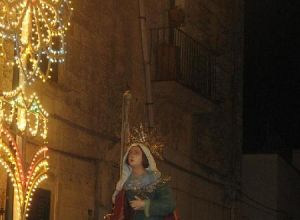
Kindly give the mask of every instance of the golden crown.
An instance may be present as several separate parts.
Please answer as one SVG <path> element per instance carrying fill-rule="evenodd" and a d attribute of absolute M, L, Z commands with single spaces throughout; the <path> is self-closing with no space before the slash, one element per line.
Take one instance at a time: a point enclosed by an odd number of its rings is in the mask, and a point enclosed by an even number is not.
<path fill-rule="evenodd" d="M 145 128 L 142 124 L 138 127 L 134 127 L 130 133 L 129 138 L 129 146 L 132 144 L 136 143 L 140 143 L 144 145 L 149 148 L 150 151 L 153 156 L 158 159 L 163 160 L 163 151 L 165 146 L 164 142 L 161 137 L 157 135 L 157 130 L 155 129 L 150 129 L 152 130 Z"/>

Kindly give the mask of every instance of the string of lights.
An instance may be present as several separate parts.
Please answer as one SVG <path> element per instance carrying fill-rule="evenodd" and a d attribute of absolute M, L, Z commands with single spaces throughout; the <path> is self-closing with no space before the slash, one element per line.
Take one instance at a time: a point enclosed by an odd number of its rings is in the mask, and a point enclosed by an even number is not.
<path fill-rule="evenodd" d="M 19 86 L 14 90 L 0 94 L 0 164 L 5 170 L 14 188 L 16 203 L 16 217 L 14 214 L 14 219 L 19 220 L 25 220 L 28 216 L 34 193 L 39 184 L 47 178 L 47 173 L 49 169 L 49 158 L 47 155 L 48 147 L 43 147 L 35 154 L 29 167 L 25 167 L 25 158 L 23 158 L 19 151 L 23 146 L 18 146 L 15 140 L 15 137 L 10 134 L 9 130 L 13 130 L 19 135 L 27 137 L 40 137 L 46 143 L 48 132 L 48 118 L 49 114 L 43 108 L 35 92 L 28 98 L 24 92 L 25 86 L 30 85 L 38 78 L 44 82 L 50 78 L 56 63 L 64 63 L 66 52 L 66 33 L 70 25 L 70 20 L 73 9 L 69 0 L 0 0 L 0 60 L 3 65 L 2 70 L 18 74 L 20 79 Z"/>
<path fill-rule="evenodd" d="M 27 175 L 25 176 L 24 162 L 18 150 L 19 149 L 12 135 L 6 130 L 2 128 L 0 131 L 0 164 L 6 171 L 13 185 L 17 201 L 17 213 L 16 220 L 24 220 L 28 215 L 29 210 L 32 200 L 33 194 L 38 185 L 47 178 L 47 171 L 49 170 L 49 166 L 47 153 L 48 149 L 47 147 L 43 147 L 37 152 L 33 158 L 32 162 L 28 169 Z"/>
<path fill-rule="evenodd" d="M 8 127 L 15 123 L 18 130 L 22 133 L 28 136 L 32 136 L 34 137 L 38 136 L 45 140 L 46 140 L 48 132 L 48 118 L 49 114 L 44 110 L 36 94 L 32 94 L 30 98 L 27 98 L 22 90 L 18 89 L 13 92 L 3 93 L 3 95 L 0 99 L 0 123 L 5 123 Z"/>
<path fill-rule="evenodd" d="M 40 79 L 44 82 L 51 77 L 51 73 L 53 70 L 53 64 L 58 63 L 63 63 L 65 58 L 66 50 L 66 44 L 65 40 L 67 31 L 70 25 L 70 19 L 73 9 L 69 0 L 0 0 L 0 58 L 3 57 L 7 66 L 17 66 L 19 73 L 25 76 L 25 82 L 29 84 L 33 83 L 36 79 Z M 12 46 L 14 49 L 14 55 L 10 55 L 10 50 Z"/>

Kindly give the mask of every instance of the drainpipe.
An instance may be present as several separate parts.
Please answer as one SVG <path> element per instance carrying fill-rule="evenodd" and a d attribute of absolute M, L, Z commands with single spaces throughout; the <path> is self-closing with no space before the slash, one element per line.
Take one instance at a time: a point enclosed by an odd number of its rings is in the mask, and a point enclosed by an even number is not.
<path fill-rule="evenodd" d="M 141 36 L 142 46 L 144 65 L 145 80 L 146 98 L 146 106 L 148 121 L 148 126 L 150 129 L 154 127 L 153 106 L 151 83 L 151 82 L 150 59 L 148 45 L 147 36 L 146 21 L 144 5 L 144 0 L 139 0 L 139 16 L 140 26 Z"/>
<path fill-rule="evenodd" d="M 99 173 L 100 167 L 100 160 L 96 160 L 95 162 L 94 160 L 95 168 L 95 177 L 96 175 L 95 182 L 95 195 L 96 195 L 94 203 L 94 215 L 93 217 L 89 216 L 93 214 L 89 212 L 91 211 L 89 209 L 88 211 L 89 219 L 94 220 L 99 220 L 100 215 L 99 211 L 100 207 L 100 189 L 99 185 L 100 179 Z"/>

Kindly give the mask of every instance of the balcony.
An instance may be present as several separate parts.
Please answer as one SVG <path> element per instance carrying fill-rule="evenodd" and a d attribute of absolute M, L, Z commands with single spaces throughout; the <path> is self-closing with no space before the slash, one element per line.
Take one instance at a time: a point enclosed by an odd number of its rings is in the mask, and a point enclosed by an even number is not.
<path fill-rule="evenodd" d="M 200 95 L 212 101 L 216 101 L 216 57 L 212 52 L 199 42 L 194 39 L 180 29 L 172 28 L 155 28 L 151 30 L 151 63 L 153 71 L 152 77 L 153 81 L 175 81 L 188 88 Z"/>

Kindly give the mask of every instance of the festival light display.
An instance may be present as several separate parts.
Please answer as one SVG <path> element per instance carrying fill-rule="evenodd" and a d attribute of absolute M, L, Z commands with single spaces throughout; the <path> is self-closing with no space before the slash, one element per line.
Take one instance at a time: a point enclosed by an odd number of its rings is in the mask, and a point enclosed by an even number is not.
<path fill-rule="evenodd" d="M 16 142 L 14 136 L 5 128 L 10 128 L 16 126 L 14 130 L 22 136 L 31 137 L 41 137 L 44 142 L 47 138 L 48 122 L 48 113 L 43 109 L 37 96 L 34 93 L 30 98 L 26 98 L 23 90 L 19 89 L 12 92 L 4 92 L 0 98 L 0 163 L 8 175 L 14 188 L 15 197 L 17 201 L 16 214 L 13 219 L 20 220 L 25 220 L 28 215 L 34 192 L 40 183 L 47 178 L 47 172 L 49 168 L 47 152 L 48 148 L 44 146 L 35 154 L 29 167 L 27 172 L 26 172 L 25 162 L 19 151 L 19 147 Z"/>
<path fill-rule="evenodd" d="M 16 65 L 20 73 L 25 76 L 25 81 L 30 85 L 37 77 L 45 81 L 51 77 L 51 72 L 53 69 L 53 63 L 63 63 L 66 52 L 65 48 L 66 44 L 65 40 L 67 31 L 70 24 L 70 17 L 73 9 L 69 0 L 0 0 L 0 56 L 5 59 L 6 65 L 11 66 Z M 9 56 L 5 45 L 13 45 L 14 51 L 14 56 Z"/>
<path fill-rule="evenodd" d="M 33 195 L 35 190 L 40 183 L 47 178 L 47 172 L 49 168 L 47 152 L 48 148 L 43 146 L 35 155 L 28 169 L 26 177 L 25 174 L 25 170 L 24 166 L 25 162 L 23 161 L 16 143 L 13 136 L 9 132 L 9 131 L 2 128 L 0 131 L 0 164 L 6 171 L 13 185 L 17 201 L 17 216 L 14 216 L 14 219 L 19 220 L 25 220 L 28 214 L 32 200 Z"/>
<path fill-rule="evenodd" d="M 0 123 L 6 125 L 6 127 L 12 126 L 12 125 L 16 124 L 16 129 L 23 135 L 36 137 L 37 136 L 41 137 L 44 140 L 46 140 L 48 132 L 48 128 L 47 124 L 48 120 L 48 116 L 49 114 L 45 111 L 41 105 L 39 100 L 36 94 L 33 94 L 30 98 L 26 98 L 25 93 L 20 89 L 13 92 L 5 92 L 1 98 L 0 96 Z"/>
<path fill-rule="evenodd" d="M 0 93 L 0 164 L 5 170 L 14 188 L 14 197 L 16 200 L 16 211 L 13 217 L 14 220 L 25 220 L 28 216 L 34 193 L 35 190 L 41 182 L 47 178 L 47 172 L 49 168 L 49 158 L 47 155 L 48 148 L 44 146 L 37 151 L 29 167 L 26 167 L 25 159 L 19 151 L 24 146 L 18 146 L 16 140 L 16 136 L 29 138 L 40 138 L 45 145 L 48 132 L 48 114 L 43 108 L 36 94 L 32 94 L 28 99 L 24 91 L 25 86 L 30 85 L 37 79 L 41 79 L 44 82 L 50 78 L 55 64 L 64 62 L 66 51 L 66 33 L 70 25 L 70 19 L 73 9 L 69 0 L 0 0 L 0 61 L 7 67 L 5 71 L 13 72 L 19 74 L 19 86 L 12 91 Z"/>

